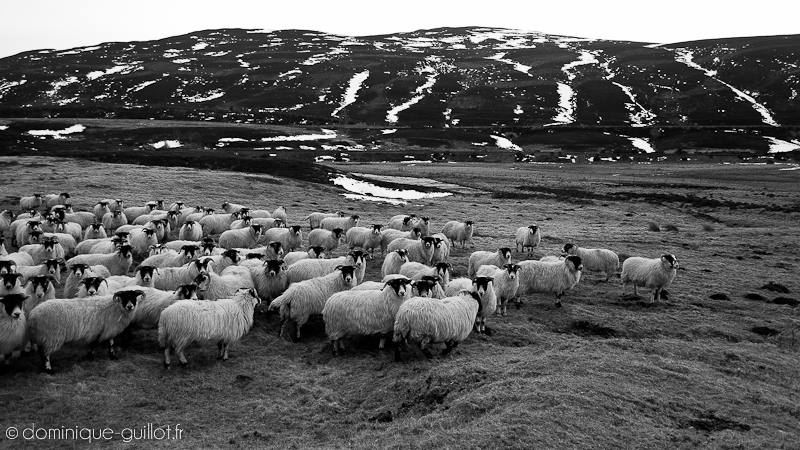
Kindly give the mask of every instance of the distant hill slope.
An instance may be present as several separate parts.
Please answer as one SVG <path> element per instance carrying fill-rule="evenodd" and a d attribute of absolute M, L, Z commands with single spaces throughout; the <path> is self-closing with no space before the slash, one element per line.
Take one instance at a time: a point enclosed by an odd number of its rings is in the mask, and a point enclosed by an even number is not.
<path fill-rule="evenodd" d="M 731 127 L 796 126 L 800 121 L 800 35 L 710 40 L 658 46 L 641 43 L 582 39 L 503 29 L 473 27 L 425 30 L 393 35 L 350 37 L 303 30 L 265 31 L 234 29 L 208 30 L 155 41 L 108 43 L 62 51 L 30 51 L 0 60 L 0 117 L 112 117 L 239 121 L 246 123 L 302 124 L 364 123 L 370 125 L 426 127 L 513 126 L 649 126 L 690 125 Z"/>

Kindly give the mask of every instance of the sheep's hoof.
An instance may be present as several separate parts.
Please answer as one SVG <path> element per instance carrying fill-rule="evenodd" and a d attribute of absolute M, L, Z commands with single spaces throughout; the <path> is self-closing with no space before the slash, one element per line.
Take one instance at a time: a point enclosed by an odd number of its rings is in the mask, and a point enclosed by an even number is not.
<path fill-rule="evenodd" d="M 561 308 L 562 306 L 563 305 L 559 302 L 555 304 L 556 309 L 557 308 Z"/>
<path fill-rule="evenodd" d="M 163 366 L 165 370 L 169 370 L 171 365 L 169 365 L 171 364 L 165 361 L 163 364 Z"/>

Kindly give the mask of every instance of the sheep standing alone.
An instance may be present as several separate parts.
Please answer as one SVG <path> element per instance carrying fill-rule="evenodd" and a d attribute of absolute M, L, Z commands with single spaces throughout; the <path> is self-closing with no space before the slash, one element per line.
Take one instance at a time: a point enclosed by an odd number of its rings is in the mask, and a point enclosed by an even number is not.
<path fill-rule="evenodd" d="M 481 299 L 475 292 L 461 291 L 458 296 L 439 299 L 424 297 L 414 297 L 402 303 L 396 315 L 394 326 L 395 360 L 401 361 L 401 349 L 409 340 L 419 342 L 419 346 L 425 357 L 433 357 L 427 347 L 431 343 L 444 342 L 446 347 L 442 352 L 443 357 L 447 355 L 459 345 L 471 333 L 477 315 L 481 309 Z"/>
<path fill-rule="evenodd" d="M 419 262 L 425 264 L 431 264 L 433 255 L 435 250 L 436 242 L 433 237 L 424 237 L 416 240 L 402 238 L 393 240 L 387 247 L 387 251 L 394 251 L 402 248 L 407 250 L 408 254 L 407 254 L 409 261 Z"/>
<path fill-rule="evenodd" d="M 480 266 L 477 272 L 476 276 L 490 277 L 493 279 L 493 283 L 499 307 L 499 313 L 503 316 L 507 316 L 507 305 L 509 300 L 516 298 L 519 287 L 519 274 L 520 266 L 516 264 L 507 264 L 499 268 L 494 265 L 484 265 Z"/>
<path fill-rule="evenodd" d="M 536 225 L 530 225 L 526 227 L 519 227 L 516 232 L 515 239 L 515 248 L 517 252 L 524 251 L 527 247 L 527 253 L 532 255 L 533 249 L 539 245 L 541 241 L 541 233 L 540 228 Z"/>
<path fill-rule="evenodd" d="M 332 218 L 337 217 L 342 217 L 345 215 L 341 212 L 335 213 L 331 213 L 313 212 L 304 218 L 303 220 L 309 220 L 310 229 L 313 230 L 320 227 L 320 224 L 323 219 L 330 217 Z"/>
<path fill-rule="evenodd" d="M 619 266 L 619 256 L 614 252 L 607 249 L 590 249 L 580 248 L 574 244 L 569 243 L 564 245 L 563 250 L 566 254 L 580 257 L 584 266 L 584 270 L 605 272 L 606 278 L 606 282 L 609 282 L 611 277 L 616 274 L 617 269 Z"/>
<path fill-rule="evenodd" d="M 453 245 L 458 242 L 462 243 L 462 248 L 464 247 L 466 242 L 472 240 L 474 229 L 474 221 L 468 220 L 464 222 L 454 221 L 448 221 L 442 228 L 441 233 L 447 237 L 451 241 Z"/>
<path fill-rule="evenodd" d="M 230 298 L 213 301 L 179 300 L 161 312 L 158 328 L 159 343 L 164 349 L 164 368 L 169 369 L 171 363 L 170 350 L 174 349 L 182 365 L 186 366 L 188 362 L 184 354 L 184 349 L 193 342 L 216 342 L 219 349 L 219 359 L 228 360 L 228 349 L 230 344 L 239 340 L 252 326 L 255 306 L 260 302 L 253 289 L 240 289 Z"/>
<path fill-rule="evenodd" d="M 340 244 L 342 235 L 344 231 L 340 228 L 337 228 L 332 230 L 320 229 L 316 229 L 309 232 L 307 237 L 309 246 L 319 246 L 324 248 L 326 252 L 330 252 L 338 248 Z"/>
<path fill-rule="evenodd" d="M 344 291 L 333 294 L 325 303 L 322 312 L 327 336 L 332 343 L 332 350 L 334 355 L 342 353 L 341 339 L 350 337 L 380 334 L 381 338 L 379 348 L 384 348 L 387 337 L 391 337 L 396 314 L 401 304 L 410 297 L 412 280 L 404 277 L 387 280 L 381 290 Z"/>
<path fill-rule="evenodd" d="M 275 299 L 269 306 L 269 310 L 279 310 L 281 319 L 281 335 L 283 335 L 287 321 L 292 320 L 296 326 L 296 337 L 292 340 L 299 340 L 301 333 L 301 328 L 308 320 L 311 315 L 321 314 L 327 299 L 334 293 L 350 289 L 357 284 L 353 266 L 337 266 L 334 271 L 324 276 L 314 278 L 291 284 L 286 291 Z"/>
<path fill-rule="evenodd" d="M 523 261 L 518 264 L 520 268 L 519 275 L 519 288 L 517 297 L 531 293 L 556 293 L 556 307 L 561 307 L 561 298 L 566 290 L 571 289 L 579 283 L 583 267 L 581 258 L 576 256 L 568 256 L 562 261 Z"/>
<path fill-rule="evenodd" d="M 53 373 L 49 357 L 66 343 L 73 342 L 90 345 L 90 354 L 93 354 L 94 346 L 98 343 L 109 340 L 109 354 L 112 359 L 116 359 L 116 353 L 114 349 L 114 338 L 124 330 L 134 318 L 137 302 L 144 298 L 145 294 L 139 290 L 117 292 L 112 295 L 97 297 L 90 301 L 82 299 L 55 299 L 47 301 L 32 310 L 28 319 L 30 341 L 38 346 L 46 372 Z"/>
<path fill-rule="evenodd" d="M 501 267 L 512 262 L 512 256 L 510 248 L 502 247 L 495 252 L 483 251 L 476 251 L 471 254 L 469 258 L 468 270 L 467 275 L 470 277 L 474 277 L 481 265 L 494 265 L 498 267 Z"/>
<path fill-rule="evenodd" d="M 382 225 L 378 224 L 373 224 L 372 228 L 364 227 L 353 227 L 346 231 L 346 241 L 348 244 L 350 251 L 359 246 L 364 251 L 369 251 L 371 257 L 374 256 L 374 249 L 380 247 L 382 238 L 381 231 Z"/>
<path fill-rule="evenodd" d="M 347 217 L 332 217 L 324 218 L 320 223 L 320 227 L 327 230 L 331 231 L 337 229 L 342 229 L 344 233 L 351 228 L 359 225 L 359 215 L 352 215 Z"/>
<path fill-rule="evenodd" d="M 15 351 L 22 351 L 28 342 L 28 337 L 26 316 L 23 305 L 26 301 L 26 295 L 17 293 L 4 296 L 0 300 L 0 355 L 4 356 L 6 366 L 10 363 L 10 359 Z"/>
<path fill-rule="evenodd" d="M 655 258 L 631 257 L 625 260 L 622 266 L 622 272 L 621 277 L 623 288 L 623 297 L 625 294 L 625 290 L 628 283 L 633 285 L 634 295 L 638 295 L 638 286 L 653 289 L 653 297 L 650 302 L 660 301 L 660 295 L 662 290 L 670 286 L 676 275 L 678 267 L 678 261 L 674 254 L 662 254 L 660 258 Z"/>
<path fill-rule="evenodd" d="M 399 273 L 401 266 L 406 263 L 409 262 L 407 249 L 398 249 L 385 255 L 381 271 L 381 278 L 386 277 L 387 275 Z"/>

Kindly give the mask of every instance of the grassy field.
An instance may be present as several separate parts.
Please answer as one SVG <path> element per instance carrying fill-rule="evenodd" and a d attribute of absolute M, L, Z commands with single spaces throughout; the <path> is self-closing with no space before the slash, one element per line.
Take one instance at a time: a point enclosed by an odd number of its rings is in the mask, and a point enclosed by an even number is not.
<path fill-rule="evenodd" d="M 655 164 L 651 165 L 401 164 L 339 164 L 339 171 L 429 178 L 470 188 L 451 197 L 410 202 L 406 207 L 343 199 L 339 188 L 266 175 L 31 157 L 0 157 L 0 209 L 16 209 L 20 195 L 69 191 L 78 209 L 87 209 L 102 197 L 122 197 L 130 206 L 159 198 L 216 207 L 226 200 L 268 209 L 284 204 L 293 224 L 311 212 L 341 210 L 361 214 L 364 224 L 385 223 L 394 213 L 428 214 L 436 231 L 449 219 L 476 221 L 474 244 L 453 250 L 454 275 L 463 275 L 471 251 L 512 246 L 515 228 L 535 222 L 543 228 L 543 242 L 533 257 L 558 253 L 565 242 L 612 249 L 624 256 L 652 256 L 674 252 L 682 266 L 666 300 L 653 305 L 643 298 L 622 297 L 619 278 L 604 284 L 598 274 L 588 273 L 557 309 L 552 295 L 525 296 L 523 307 L 487 321 L 492 336 L 471 335 L 450 357 L 427 359 L 414 348 L 402 363 L 393 362 L 393 351 L 378 351 L 376 337 L 350 340 L 344 357 L 332 357 L 321 317 L 310 321 L 299 344 L 280 339 L 278 317 L 258 311 L 252 331 L 231 348 L 231 360 L 220 363 L 213 345 L 188 350 L 189 367 L 164 370 L 155 332 L 141 332 L 116 362 L 101 354 L 89 361 L 84 348 L 67 346 L 53 357 L 54 376 L 42 373 L 34 356 L 14 360 L 0 372 L 0 447 L 21 449 L 32 443 L 6 436 L 8 427 L 113 429 L 117 433 L 108 445 L 127 448 L 128 429 L 182 427 L 181 440 L 157 439 L 164 431 L 134 442 L 138 448 L 580 448 L 800 448 L 800 335 L 797 222 L 800 217 L 798 173 L 783 165 Z M 43 447 L 83 447 L 81 440 L 37 441 Z M 379 278 L 380 259 L 368 262 L 367 280 Z M 764 289 L 770 281 L 788 292 Z"/>

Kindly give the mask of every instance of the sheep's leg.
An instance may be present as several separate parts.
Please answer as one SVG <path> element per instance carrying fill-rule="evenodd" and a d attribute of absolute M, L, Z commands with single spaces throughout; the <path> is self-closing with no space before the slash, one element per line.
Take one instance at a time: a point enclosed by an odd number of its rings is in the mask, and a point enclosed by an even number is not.
<path fill-rule="evenodd" d="M 4 365 L 10 365 L 10 360 L 12 356 L 12 353 L 2 355 L 4 356 Z"/>
<path fill-rule="evenodd" d="M 458 342 L 446 342 L 445 344 L 446 348 L 442 351 L 442 355 L 443 357 L 447 356 L 458 346 Z"/>
<path fill-rule="evenodd" d="M 116 351 L 114 347 L 114 339 L 112 338 L 113 339 L 109 339 L 109 355 L 110 359 L 115 360 L 119 359 L 118 358 Z"/>
<path fill-rule="evenodd" d="M 332 348 L 332 354 L 335 356 L 337 356 L 337 350 L 338 340 L 331 340 Z"/>
<path fill-rule="evenodd" d="M 97 343 L 96 342 L 92 342 L 89 346 L 89 351 L 87 354 L 86 358 L 90 360 L 93 360 L 95 356 L 95 347 Z"/>
<path fill-rule="evenodd" d="M 224 345 L 222 342 L 218 342 L 217 347 L 218 345 L 218 359 L 223 359 L 224 349 Z"/>
<path fill-rule="evenodd" d="M 562 295 L 563 297 L 563 292 L 560 292 L 556 294 L 556 298 L 555 307 L 559 308 L 562 307 L 561 300 Z"/>
<path fill-rule="evenodd" d="M 181 348 L 175 348 L 175 353 L 178 355 L 181 365 L 185 367 L 189 364 L 185 356 L 183 347 L 179 347 Z"/>
<path fill-rule="evenodd" d="M 654 291 L 654 295 L 652 300 L 651 298 L 651 303 L 653 303 L 655 301 L 660 301 L 661 288 L 655 288 Z"/>
<path fill-rule="evenodd" d="M 395 354 L 394 358 L 396 362 L 402 362 L 401 351 L 405 346 L 405 339 L 401 339 L 401 340 L 396 342 L 395 349 Z"/>
<path fill-rule="evenodd" d="M 428 343 L 430 342 L 430 338 L 426 337 L 421 340 L 419 345 L 422 352 L 427 358 L 429 358 L 433 357 L 432 353 L 427 348 Z"/>
<path fill-rule="evenodd" d="M 638 297 L 638 286 L 635 284 L 633 284 L 633 292 L 635 297 Z"/>
<path fill-rule="evenodd" d="M 170 367 L 171 362 L 170 353 L 171 345 L 167 344 L 164 350 L 164 368 L 168 370 Z"/>
<path fill-rule="evenodd" d="M 229 344 L 223 344 L 223 352 L 222 359 L 223 361 L 227 361 L 229 359 L 229 355 L 228 351 L 229 347 Z"/>
<path fill-rule="evenodd" d="M 298 342 L 300 340 L 301 334 L 301 328 L 303 324 L 307 321 L 307 319 L 302 321 L 295 321 L 296 325 L 296 338 L 295 336 L 294 342 Z"/>
<path fill-rule="evenodd" d="M 386 335 L 382 335 L 379 342 L 379 349 L 384 349 L 385 347 L 386 339 Z"/>

